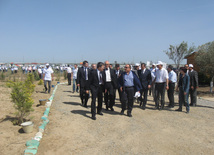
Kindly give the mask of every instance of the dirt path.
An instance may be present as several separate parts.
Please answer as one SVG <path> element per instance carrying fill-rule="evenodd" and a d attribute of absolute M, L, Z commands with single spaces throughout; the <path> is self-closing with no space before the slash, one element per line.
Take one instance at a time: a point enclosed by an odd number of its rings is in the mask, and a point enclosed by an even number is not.
<path fill-rule="evenodd" d="M 90 108 L 85 108 L 80 105 L 80 100 L 77 93 L 73 94 L 71 92 L 71 87 L 64 85 L 60 85 L 57 90 L 49 117 L 50 121 L 46 130 L 43 138 L 39 147 L 38 155 L 55 155 L 86 154 L 150 154 L 162 154 L 166 155 L 181 154 L 214 154 L 214 102 L 210 102 L 199 100 L 199 107 L 190 107 L 190 114 L 186 114 L 185 112 L 176 112 L 173 110 L 167 109 L 162 111 L 154 110 L 154 104 L 151 97 L 149 97 L 148 108 L 144 111 L 135 103 L 133 111 L 133 117 L 122 116 L 118 113 L 121 111 L 120 107 L 120 103 L 116 100 L 115 112 L 107 112 L 103 110 L 104 115 L 102 116 L 97 115 L 97 120 L 93 121 L 90 117 Z M 89 106 L 91 101 L 89 100 Z"/>

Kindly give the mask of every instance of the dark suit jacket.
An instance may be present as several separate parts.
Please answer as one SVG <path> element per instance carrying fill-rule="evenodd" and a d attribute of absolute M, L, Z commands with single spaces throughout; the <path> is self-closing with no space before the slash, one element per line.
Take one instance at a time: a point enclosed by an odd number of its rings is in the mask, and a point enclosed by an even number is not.
<path fill-rule="evenodd" d="M 137 76 L 135 72 L 131 71 L 133 73 L 134 79 L 133 78 L 134 86 L 136 91 L 140 91 L 142 88 L 140 81 Z M 124 77 L 126 72 L 123 72 L 119 79 L 119 87 L 123 87 L 124 85 Z"/>
<path fill-rule="evenodd" d="M 115 73 L 115 70 L 111 69 L 110 69 L 111 83 L 112 84 L 114 89 L 118 88 L 117 87 L 117 77 Z M 102 73 L 104 82 L 104 88 L 106 84 L 106 74 L 104 69 L 103 71 L 103 75 Z"/>
<path fill-rule="evenodd" d="M 80 67 L 78 70 L 77 75 L 77 84 L 80 84 L 80 87 L 86 87 L 84 88 L 89 89 L 89 83 L 90 75 L 90 71 L 87 67 L 88 77 L 88 81 L 86 81 L 85 76 L 84 67 Z"/>
<path fill-rule="evenodd" d="M 117 74 L 117 70 L 115 70 L 116 77 L 118 78 L 119 78 L 123 72 L 122 70 L 119 70 L 119 77 L 117 77 L 117 76 L 116 72 Z"/>
<path fill-rule="evenodd" d="M 90 85 L 90 89 L 96 88 L 99 87 L 99 80 L 97 70 L 91 70 L 90 75 L 89 83 Z M 101 73 L 102 75 L 102 72 Z"/>
<path fill-rule="evenodd" d="M 190 87 L 193 86 L 194 88 L 198 87 L 198 76 L 197 72 L 193 70 L 192 73 L 190 70 L 188 74 L 189 74 L 190 78 Z"/>
<path fill-rule="evenodd" d="M 138 70 L 138 73 L 139 79 L 141 83 L 142 87 L 144 90 L 147 89 L 148 89 L 148 85 L 151 85 L 152 84 L 151 71 L 147 69 L 146 69 L 144 73 L 142 73 L 142 70 Z"/>
<path fill-rule="evenodd" d="M 182 83 L 182 88 L 184 92 L 188 93 L 189 92 L 190 84 L 190 78 L 188 74 L 185 74 L 185 76 L 183 78 L 182 75 L 181 73 L 180 76 L 178 86 L 180 89 Z"/>

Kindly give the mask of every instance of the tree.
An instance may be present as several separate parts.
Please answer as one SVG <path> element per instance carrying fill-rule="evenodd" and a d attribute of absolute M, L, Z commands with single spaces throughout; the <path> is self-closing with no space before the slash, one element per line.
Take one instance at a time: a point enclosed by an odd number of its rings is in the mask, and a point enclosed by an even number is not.
<path fill-rule="evenodd" d="M 214 79 L 214 68 L 213 70 L 214 62 L 214 40 L 213 42 L 209 42 L 198 47 L 198 52 L 196 56 L 196 63 L 199 68 L 200 68 L 200 72 L 202 72 L 208 75 L 211 79 L 210 83 L 212 86 L 212 83 Z M 212 92 L 212 87 L 210 88 L 211 92 Z"/>
<path fill-rule="evenodd" d="M 192 46 L 188 48 L 188 46 L 187 42 L 184 42 L 184 41 L 179 45 L 175 45 L 177 46 L 170 45 L 169 49 L 165 51 L 164 51 L 169 58 L 169 59 L 173 60 L 176 65 L 177 68 L 179 68 L 181 62 L 184 58 L 184 56 L 188 55 L 196 49 L 194 48 L 196 47 Z"/>
<path fill-rule="evenodd" d="M 30 113 L 32 110 L 33 112 L 32 106 L 34 102 L 31 96 L 34 91 L 35 86 L 33 83 L 33 74 L 28 74 L 28 75 L 27 79 L 23 82 L 17 82 L 9 81 L 7 84 L 8 87 L 12 88 L 11 97 L 13 104 L 14 102 L 14 108 L 18 111 L 15 113 L 17 117 L 17 119 L 12 123 L 20 125 L 24 120 Z"/>

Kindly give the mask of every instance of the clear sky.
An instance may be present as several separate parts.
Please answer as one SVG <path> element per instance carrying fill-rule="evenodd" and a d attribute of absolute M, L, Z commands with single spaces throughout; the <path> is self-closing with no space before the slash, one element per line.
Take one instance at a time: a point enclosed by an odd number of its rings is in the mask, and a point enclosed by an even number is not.
<path fill-rule="evenodd" d="M 0 0 L 0 62 L 64 62 L 68 63 L 73 62 L 79 62 L 85 59 L 91 62 L 95 62 L 108 60 L 112 62 L 116 61 L 121 62 L 145 62 L 148 60 L 156 61 L 161 60 L 168 63 L 173 63 L 168 58 L 163 51 L 168 49 L 170 44 L 175 45 L 179 44 L 183 41 L 187 41 L 189 45 L 193 44 L 197 46 L 214 40 L 214 0 Z"/>

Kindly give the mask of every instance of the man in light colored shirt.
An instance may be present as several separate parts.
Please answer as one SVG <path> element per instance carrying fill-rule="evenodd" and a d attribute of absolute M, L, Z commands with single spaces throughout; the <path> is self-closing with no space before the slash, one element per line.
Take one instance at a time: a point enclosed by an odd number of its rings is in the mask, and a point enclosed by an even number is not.
<path fill-rule="evenodd" d="M 155 108 L 161 110 L 163 110 L 165 103 L 165 89 L 169 90 L 168 83 L 168 73 L 166 69 L 164 68 L 163 67 L 163 63 L 160 61 L 158 61 L 157 66 L 158 68 L 155 73 L 155 101 L 156 105 Z M 161 107 L 159 107 L 160 97 L 161 95 Z"/>
<path fill-rule="evenodd" d="M 76 91 L 77 93 L 79 88 L 80 87 L 76 86 L 77 74 L 78 70 L 77 64 L 75 64 L 72 72 L 73 72 L 73 94 L 75 91 L 75 87 L 76 87 Z"/>
<path fill-rule="evenodd" d="M 149 70 L 151 71 L 152 83 L 153 83 L 153 82 L 155 79 L 156 66 L 157 65 L 153 63 L 152 66 L 153 67 Z M 153 97 L 153 101 L 155 101 L 155 85 L 156 84 L 152 84 L 150 89 L 152 91 L 149 93 L 151 96 L 151 93 Z"/>
<path fill-rule="evenodd" d="M 43 79 L 44 81 L 45 93 L 47 92 L 47 89 L 49 94 L 51 90 L 51 82 L 53 79 L 53 71 L 51 67 L 50 68 L 49 64 L 46 64 L 46 68 L 44 69 L 43 74 L 44 79 Z M 47 86 L 47 81 L 48 83 L 48 89 Z"/>
<path fill-rule="evenodd" d="M 42 79 L 42 70 L 40 65 L 38 69 L 39 78 Z"/>
<path fill-rule="evenodd" d="M 170 108 L 174 108 L 174 94 L 175 84 L 177 81 L 177 76 L 175 72 L 173 70 L 173 66 L 169 65 L 167 69 L 169 74 L 169 89 L 167 91 L 169 102 L 169 103 L 168 107 Z"/>
<path fill-rule="evenodd" d="M 140 81 L 135 73 L 136 72 L 131 71 L 131 66 L 130 64 L 126 64 L 125 68 L 125 72 L 123 72 L 119 78 L 119 84 L 120 90 L 122 93 L 121 101 L 122 105 L 121 115 L 123 115 L 125 110 L 127 109 L 127 115 L 128 117 L 132 117 L 132 113 L 134 98 L 135 92 L 136 90 L 139 94 L 141 89 L 142 89 Z"/>
<path fill-rule="evenodd" d="M 71 73 L 72 75 L 72 70 L 70 66 L 68 66 L 67 69 L 67 73 L 68 85 L 71 85 L 71 75 L 72 77 Z"/>

